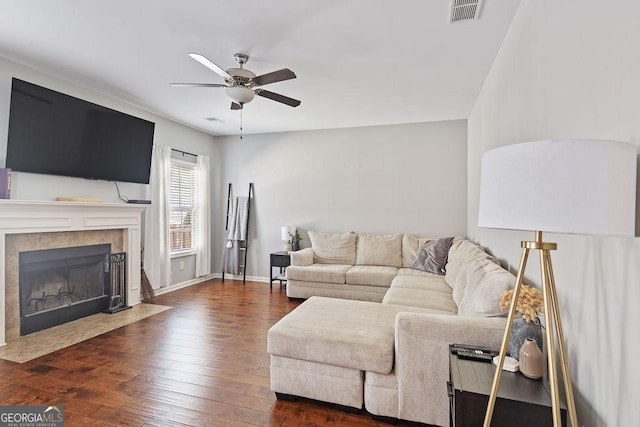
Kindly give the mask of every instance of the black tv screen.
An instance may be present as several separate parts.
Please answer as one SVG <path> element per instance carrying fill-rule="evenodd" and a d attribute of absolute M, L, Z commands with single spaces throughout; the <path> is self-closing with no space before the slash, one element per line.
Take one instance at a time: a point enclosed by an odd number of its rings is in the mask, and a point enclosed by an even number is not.
<path fill-rule="evenodd" d="M 148 184 L 155 123 L 151 122 L 17 79 L 13 78 L 11 95 L 6 167 L 16 171 L 35 173 Z"/>

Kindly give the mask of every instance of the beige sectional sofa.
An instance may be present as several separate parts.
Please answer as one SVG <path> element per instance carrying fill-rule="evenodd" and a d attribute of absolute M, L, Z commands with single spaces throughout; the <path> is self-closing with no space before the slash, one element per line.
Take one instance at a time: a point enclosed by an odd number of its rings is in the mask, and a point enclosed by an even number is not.
<path fill-rule="evenodd" d="M 291 265 L 287 270 L 287 295 L 291 298 L 308 298 L 312 296 L 323 296 L 381 302 L 392 282 L 399 274 L 404 275 L 421 274 L 418 270 L 411 269 L 420 248 L 424 243 L 434 239 L 417 237 L 400 233 L 392 234 L 347 233 L 335 234 L 309 231 L 312 247 L 291 253 Z"/>
<path fill-rule="evenodd" d="M 446 384 L 448 379 L 448 344 L 463 343 L 499 347 L 506 319 L 494 316 L 500 313 L 499 298 L 503 291 L 513 286 L 515 277 L 500 266 L 498 261 L 473 242 L 462 238 L 455 238 L 449 249 L 444 274 L 428 273 L 411 268 L 425 243 L 432 239 L 399 234 L 382 235 L 346 233 L 342 234 L 310 233 L 311 247 L 292 254 L 292 265 L 287 269 L 289 297 L 309 298 L 269 330 L 267 347 L 271 357 L 271 389 L 280 396 L 300 396 L 358 409 L 363 408 L 375 415 L 438 425 L 449 425 L 449 407 Z"/>

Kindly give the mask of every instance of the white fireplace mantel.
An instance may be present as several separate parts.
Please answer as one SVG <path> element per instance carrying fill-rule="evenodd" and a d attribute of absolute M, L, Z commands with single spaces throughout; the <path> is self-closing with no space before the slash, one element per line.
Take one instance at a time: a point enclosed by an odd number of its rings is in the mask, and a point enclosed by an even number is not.
<path fill-rule="evenodd" d="M 0 346 L 6 345 L 5 290 L 5 236 L 9 234 L 100 230 L 117 229 L 123 229 L 123 247 L 127 254 L 127 305 L 133 305 L 140 303 L 140 269 L 135 267 L 140 265 L 141 231 L 141 214 L 147 206 L 131 204 L 112 204 L 42 201 L 0 200 Z"/>

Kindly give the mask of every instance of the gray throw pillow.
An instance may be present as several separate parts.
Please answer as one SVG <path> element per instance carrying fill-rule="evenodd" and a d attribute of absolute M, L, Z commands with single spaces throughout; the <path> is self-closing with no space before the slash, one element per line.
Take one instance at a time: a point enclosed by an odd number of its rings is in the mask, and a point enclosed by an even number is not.
<path fill-rule="evenodd" d="M 447 262 L 448 254 L 451 245 L 453 241 L 453 237 L 443 238 L 426 242 L 419 250 L 415 261 L 412 266 L 412 268 L 431 273 L 440 275 L 444 275 L 445 271 L 444 269 Z"/>

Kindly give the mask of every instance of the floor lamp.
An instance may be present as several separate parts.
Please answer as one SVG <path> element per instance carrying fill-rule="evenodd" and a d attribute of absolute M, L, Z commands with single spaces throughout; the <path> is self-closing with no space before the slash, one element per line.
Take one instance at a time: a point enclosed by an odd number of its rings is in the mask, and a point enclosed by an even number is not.
<path fill-rule="evenodd" d="M 572 427 L 579 427 L 572 388 L 550 251 L 557 249 L 557 244 L 542 241 L 542 232 L 595 235 L 634 236 L 635 228 L 636 166 L 637 148 L 630 144 L 616 141 L 571 139 L 567 140 L 529 142 L 504 146 L 486 152 L 482 159 L 478 227 L 535 231 L 535 241 L 522 241 L 522 253 L 514 291 L 483 426 L 490 427 L 515 313 L 515 309 L 530 251 L 539 251 L 543 297 L 546 322 L 545 339 L 548 361 L 548 372 L 554 427 L 562 426 L 558 382 L 558 358 L 563 377 L 569 417 Z"/>

